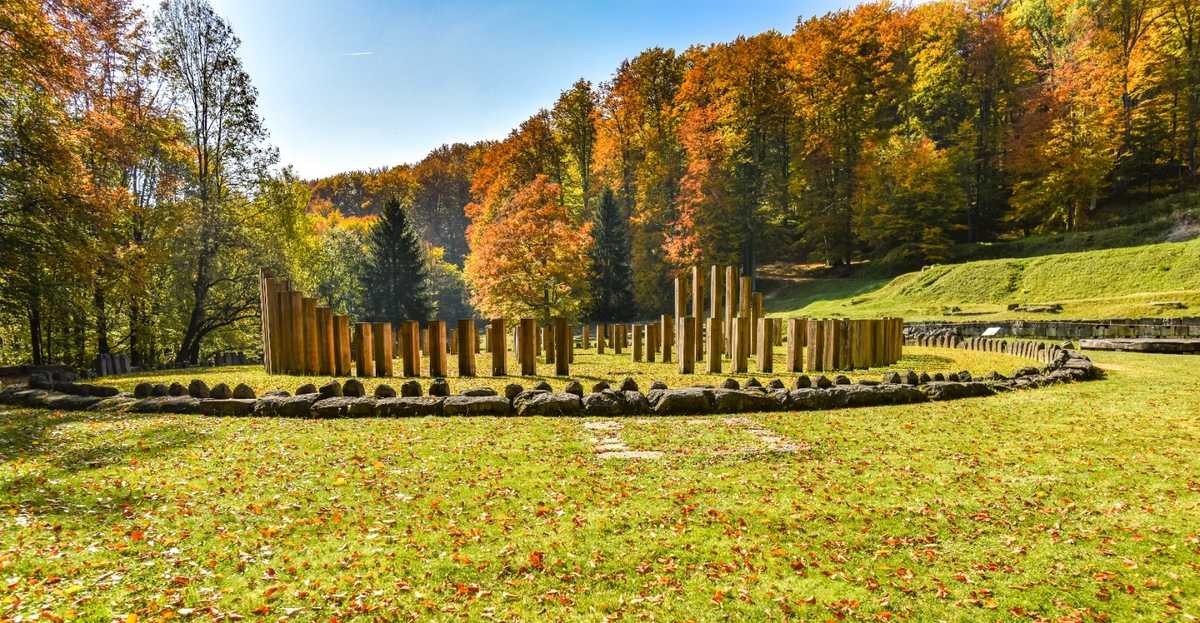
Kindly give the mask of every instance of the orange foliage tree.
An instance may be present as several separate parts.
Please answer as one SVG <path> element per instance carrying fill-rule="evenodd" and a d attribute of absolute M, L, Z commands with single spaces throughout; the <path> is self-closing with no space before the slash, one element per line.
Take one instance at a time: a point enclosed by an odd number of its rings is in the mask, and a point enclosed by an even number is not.
<path fill-rule="evenodd" d="M 472 203 L 465 208 L 472 223 L 466 232 L 470 251 L 466 261 L 465 273 L 471 287 L 474 305 L 487 317 L 522 318 L 534 317 L 544 320 L 554 317 L 579 318 L 589 295 L 591 223 L 574 223 L 560 201 L 560 187 L 543 174 L 537 174 L 532 181 L 491 205 Z"/>

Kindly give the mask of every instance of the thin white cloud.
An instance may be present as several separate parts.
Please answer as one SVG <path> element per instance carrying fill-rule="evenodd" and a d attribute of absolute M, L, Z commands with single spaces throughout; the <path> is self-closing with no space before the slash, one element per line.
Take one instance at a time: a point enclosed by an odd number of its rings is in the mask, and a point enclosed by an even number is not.
<path fill-rule="evenodd" d="M 367 56 L 375 54 L 373 51 L 359 51 L 357 52 L 342 53 L 343 56 Z"/>

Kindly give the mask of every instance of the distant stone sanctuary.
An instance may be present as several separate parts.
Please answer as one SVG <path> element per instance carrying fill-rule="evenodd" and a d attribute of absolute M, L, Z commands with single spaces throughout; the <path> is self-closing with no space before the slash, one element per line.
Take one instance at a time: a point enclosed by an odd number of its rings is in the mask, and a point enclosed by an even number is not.
<path fill-rule="evenodd" d="M 747 373 L 752 357 L 759 373 L 773 373 L 774 347 L 786 347 L 785 372 L 817 372 L 861 369 L 891 365 L 902 358 L 904 323 L 900 318 L 852 319 L 766 318 L 763 312 L 763 293 L 753 291 L 751 277 L 739 277 L 737 267 L 712 265 L 708 281 L 699 266 L 674 279 L 674 315 L 662 315 L 658 322 L 579 324 L 558 317 L 542 323 L 535 319 L 460 319 L 451 329 L 444 320 L 385 322 L 351 322 L 347 316 L 335 314 L 263 269 L 260 282 L 263 362 L 268 373 L 371 377 L 393 377 L 395 354 L 402 362 L 401 377 L 422 377 L 422 357 L 428 358 L 428 377 L 448 377 L 448 356 L 457 357 L 457 376 L 476 377 L 476 353 L 490 352 L 492 376 L 508 376 L 510 351 L 515 355 L 520 376 L 535 376 L 538 357 L 555 365 L 556 376 L 569 376 L 576 346 L 590 350 L 594 339 L 597 354 L 628 352 L 633 362 L 677 361 L 680 374 L 694 374 L 699 363 L 708 374 L 721 374 L 727 359 L 730 372 Z"/>

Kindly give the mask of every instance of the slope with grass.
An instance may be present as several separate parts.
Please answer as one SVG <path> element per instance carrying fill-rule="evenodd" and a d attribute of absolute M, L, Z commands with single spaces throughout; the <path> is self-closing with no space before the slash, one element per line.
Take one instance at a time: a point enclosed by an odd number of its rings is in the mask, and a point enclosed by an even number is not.
<path fill-rule="evenodd" d="M 785 284 L 768 296 L 766 306 L 773 315 L 790 315 L 864 317 L 894 315 L 912 319 L 949 319 L 974 316 L 991 319 L 1024 318 L 1099 318 L 1200 315 L 1200 239 L 1185 242 L 1157 244 L 1032 257 L 986 260 L 935 266 L 889 279 L 854 278 L 802 280 Z M 1009 304 L 1061 304 L 1062 313 L 1036 313 L 1006 310 Z M 1153 303 L 1180 302 L 1187 308 L 1175 309 Z"/>

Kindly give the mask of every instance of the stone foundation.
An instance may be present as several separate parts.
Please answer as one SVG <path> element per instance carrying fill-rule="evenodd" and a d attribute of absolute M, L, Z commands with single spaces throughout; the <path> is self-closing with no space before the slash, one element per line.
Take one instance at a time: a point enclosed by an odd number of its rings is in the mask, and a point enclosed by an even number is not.
<path fill-rule="evenodd" d="M 969 373 L 936 374 L 888 372 L 881 381 L 861 380 L 855 384 L 840 374 L 836 378 L 797 376 L 790 388 L 777 378 L 764 386 L 753 378 L 743 387 L 730 378 L 719 388 L 704 386 L 670 389 L 656 381 L 646 394 L 636 390 L 601 387 L 590 393 L 553 391 L 544 384 L 530 391 L 512 383 L 502 396 L 487 388 L 470 389 L 450 396 L 445 379 L 434 379 L 427 396 L 420 396 L 420 388 L 406 384 L 404 395 L 394 398 L 395 392 L 376 391 L 376 397 L 362 396 L 353 378 L 340 388 L 304 386 L 302 393 L 271 392 L 257 399 L 249 388 L 240 385 L 233 391 L 203 391 L 203 383 L 192 382 L 193 395 L 183 395 L 164 385 L 140 386 L 132 393 L 118 393 L 111 387 L 73 383 L 53 383 L 40 387 L 17 385 L 0 389 L 0 403 L 33 408 L 114 412 L 201 414 L 215 416 L 299 417 L 304 418 L 459 416 L 587 416 L 688 415 L 815 410 L 928 402 L 987 396 L 1000 392 L 1103 378 L 1103 372 L 1080 352 L 1056 348 L 1031 351 L 1049 358 L 1044 368 L 1024 367 L 1007 376 L 994 372 L 985 379 L 973 379 Z M 1026 353 L 1028 346 L 1012 342 L 1016 351 Z M 637 387 L 629 381 L 622 386 Z"/>

